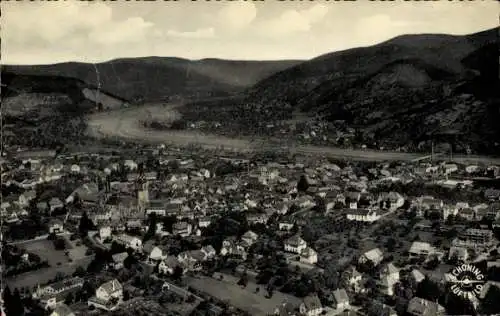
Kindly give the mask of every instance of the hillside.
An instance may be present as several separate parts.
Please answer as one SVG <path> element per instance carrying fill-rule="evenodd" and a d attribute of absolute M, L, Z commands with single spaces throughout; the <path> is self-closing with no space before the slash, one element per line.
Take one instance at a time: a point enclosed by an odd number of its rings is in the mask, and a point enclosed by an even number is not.
<path fill-rule="evenodd" d="M 260 82 L 248 92 L 248 101 L 269 105 L 284 101 L 294 107 L 312 115 L 317 114 L 330 122 L 342 120 L 362 134 L 365 142 L 381 141 L 396 146 L 407 145 L 411 147 L 431 139 L 454 143 L 460 151 L 469 145 L 474 151 L 489 152 L 500 138 L 499 129 L 495 123 L 500 119 L 498 108 L 498 95 L 491 92 L 498 90 L 498 65 L 497 30 L 490 30 L 466 36 L 434 35 L 404 35 L 374 46 L 353 49 L 324 55 L 283 71 Z"/>
<path fill-rule="evenodd" d="M 132 58 L 118 59 L 107 62 L 94 64 L 88 63 L 65 63 L 50 65 L 24 66 L 3 66 L 4 71 L 17 74 L 34 75 L 48 75 L 75 78 L 95 87 L 99 87 L 108 92 L 134 102 L 151 102 L 165 100 L 174 97 L 184 97 L 193 98 L 211 96 L 224 96 L 242 91 L 262 79 L 299 63 L 298 61 L 237 61 L 213 59 L 191 60 L 166 57 L 146 57 L 142 58 Z"/>
<path fill-rule="evenodd" d="M 4 71 L 1 75 L 2 92 L 1 96 L 2 100 L 2 106 L 7 115 L 18 116 L 22 116 L 28 114 L 34 114 L 37 116 L 51 116 L 55 111 L 70 112 L 87 112 L 96 108 L 96 103 L 102 103 L 104 108 L 119 108 L 127 101 L 100 89 L 98 93 L 96 93 L 97 88 L 77 79 L 51 75 L 45 75 L 41 76 L 33 75 L 22 75 Z"/>

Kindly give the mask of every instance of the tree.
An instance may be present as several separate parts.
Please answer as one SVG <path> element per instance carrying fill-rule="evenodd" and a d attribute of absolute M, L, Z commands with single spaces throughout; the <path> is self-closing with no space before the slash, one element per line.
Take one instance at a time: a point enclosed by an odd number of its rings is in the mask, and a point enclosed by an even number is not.
<path fill-rule="evenodd" d="M 300 192 L 306 192 L 309 187 L 309 184 L 305 175 L 302 175 L 299 180 L 297 184 L 297 191 Z"/>
<path fill-rule="evenodd" d="M 492 285 L 486 294 L 481 306 L 482 312 L 482 314 L 487 315 L 491 315 L 500 314 L 500 304 L 498 303 L 500 300 L 500 288 L 494 285 Z"/>
<path fill-rule="evenodd" d="M 143 239 L 143 243 L 154 237 L 156 233 L 157 219 L 156 213 L 152 213 L 149 218 L 149 224 L 148 229 Z"/>
<path fill-rule="evenodd" d="M 68 305 L 72 304 L 74 300 L 74 296 L 73 293 L 70 292 L 66 297 L 64 301 L 65 304 Z"/>
<path fill-rule="evenodd" d="M 87 235 L 88 231 L 93 229 L 94 227 L 94 225 L 92 221 L 88 216 L 87 212 L 84 212 L 80 220 L 79 227 L 79 231 L 82 236 L 83 236 Z"/>

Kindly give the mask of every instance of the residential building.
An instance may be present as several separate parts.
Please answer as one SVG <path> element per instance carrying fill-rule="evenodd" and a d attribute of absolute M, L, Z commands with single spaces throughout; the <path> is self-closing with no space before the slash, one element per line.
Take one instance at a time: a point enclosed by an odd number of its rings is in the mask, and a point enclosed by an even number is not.
<path fill-rule="evenodd" d="M 455 246 L 451 246 L 453 247 L 450 247 L 448 259 L 449 260 L 455 259 L 462 262 L 467 262 L 467 261 L 469 258 L 469 252 L 467 248 L 463 247 Z"/>
<path fill-rule="evenodd" d="M 348 296 L 346 290 L 342 288 L 343 289 L 338 289 L 333 292 L 333 296 L 334 300 L 333 307 L 338 310 L 342 310 L 349 309 L 350 307 L 349 297 Z"/>
<path fill-rule="evenodd" d="M 48 227 L 49 234 L 56 234 L 63 233 L 64 231 L 63 222 L 57 219 L 54 219 L 49 222 Z"/>
<path fill-rule="evenodd" d="M 307 247 L 301 252 L 300 257 L 300 261 L 303 262 L 307 263 L 312 265 L 317 263 L 318 260 L 317 253 L 315 250 L 309 247 Z"/>
<path fill-rule="evenodd" d="M 299 309 L 301 314 L 309 316 L 316 316 L 320 315 L 323 311 L 323 307 L 317 295 L 313 294 L 314 295 L 309 295 L 305 297 L 304 297 L 303 301 L 300 305 Z"/>
<path fill-rule="evenodd" d="M 172 232 L 174 235 L 179 235 L 183 237 L 187 237 L 187 236 L 191 235 L 192 231 L 192 226 L 190 223 L 183 221 L 179 222 L 176 222 L 174 225 L 173 223 Z"/>
<path fill-rule="evenodd" d="M 486 247 L 490 246 L 493 241 L 494 241 L 493 237 L 493 233 L 490 229 L 486 229 L 468 228 L 455 239 L 452 241 L 453 246 L 458 246 L 476 248 Z"/>
<path fill-rule="evenodd" d="M 99 236 L 101 240 L 105 240 L 111 237 L 112 233 L 111 227 L 109 226 L 103 226 L 99 228 Z"/>
<path fill-rule="evenodd" d="M 409 250 L 409 254 L 410 258 L 418 257 L 423 256 L 427 257 L 428 256 L 435 253 L 436 249 L 428 243 L 426 242 L 414 241 L 416 242 L 413 242 Z"/>
<path fill-rule="evenodd" d="M 258 237 L 258 235 L 254 232 L 249 230 L 244 234 L 242 235 L 241 240 L 248 246 L 250 246 L 257 241 Z"/>
<path fill-rule="evenodd" d="M 380 219 L 380 215 L 374 210 L 362 209 L 348 209 L 346 213 L 346 217 L 347 219 L 352 221 L 367 222 L 372 222 L 376 221 Z"/>
<path fill-rule="evenodd" d="M 75 314 L 71 309 L 70 307 L 63 303 L 59 304 L 58 304 L 49 316 L 75 316 Z"/>
<path fill-rule="evenodd" d="M 444 315 L 444 308 L 437 303 L 420 298 L 415 297 L 410 300 L 407 309 L 407 314 L 414 316 L 437 316 Z"/>
<path fill-rule="evenodd" d="M 306 241 L 302 239 L 299 235 L 295 235 L 286 240 L 284 244 L 285 251 L 292 252 L 292 253 L 301 254 L 303 250 L 307 247 L 307 245 Z"/>
<path fill-rule="evenodd" d="M 371 249 L 373 250 L 368 251 L 361 255 L 358 262 L 361 264 L 368 263 L 366 262 L 370 262 L 375 266 L 377 266 L 383 259 L 383 255 L 382 251 L 378 248 Z"/>
<path fill-rule="evenodd" d="M 128 253 L 127 252 L 123 252 L 121 253 L 113 254 L 112 257 L 112 261 L 111 268 L 118 271 L 124 267 L 124 262 L 127 257 L 128 257 Z"/>
<path fill-rule="evenodd" d="M 142 248 L 142 243 L 141 239 L 137 238 L 137 237 L 124 234 L 120 234 L 122 235 L 118 235 L 115 239 L 116 242 L 123 245 L 128 248 L 130 248 L 134 250 L 141 250 Z"/>
<path fill-rule="evenodd" d="M 122 286 L 118 280 L 114 279 L 101 285 L 96 291 L 95 296 L 91 297 L 88 301 L 88 306 L 94 306 L 97 308 L 108 311 L 112 311 L 117 309 L 123 298 L 123 290 Z"/>

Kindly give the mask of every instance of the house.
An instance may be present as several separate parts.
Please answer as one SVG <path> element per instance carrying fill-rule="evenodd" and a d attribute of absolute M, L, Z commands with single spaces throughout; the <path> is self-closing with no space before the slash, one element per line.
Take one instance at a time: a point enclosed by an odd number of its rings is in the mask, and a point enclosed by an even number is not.
<path fill-rule="evenodd" d="M 394 288 L 395 284 L 399 282 L 400 278 L 399 269 L 395 267 L 392 263 L 390 263 L 381 269 L 380 273 L 380 277 L 382 288 L 382 292 L 387 295 L 390 296 L 394 295 Z"/>
<path fill-rule="evenodd" d="M 36 198 L 36 191 L 34 190 L 29 190 L 23 193 L 24 194 L 19 195 L 18 202 L 20 206 L 28 206 L 31 201 Z"/>
<path fill-rule="evenodd" d="M 63 222 L 57 219 L 54 219 L 49 222 L 48 227 L 49 234 L 56 234 L 63 233 L 64 231 Z"/>
<path fill-rule="evenodd" d="M 368 251 L 361 255 L 358 261 L 361 265 L 365 263 L 370 262 L 375 266 L 377 266 L 383 259 L 383 255 L 382 251 L 378 248 L 375 248 L 369 251 Z"/>
<path fill-rule="evenodd" d="M 210 259 L 215 257 L 216 255 L 216 251 L 213 246 L 209 245 L 207 246 L 203 246 L 200 250 L 205 253 L 207 258 Z"/>
<path fill-rule="evenodd" d="M 307 247 L 301 252 L 300 257 L 300 261 L 303 262 L 310 264 L 316 264 L 318 260 L 317 256 L 317 252 L 313 249 L 309 247 Z"/>
<path fill-rule="evenodd" d="M 208 227 L 211 223 L 211 218 L 209 217 L 203 217 L 198 220 L 198 225 L 200 228 L 204 227 Z"/>
<path fill-rule="evenodd" d="M 415 297 L 410 300 L 407 309 L 407 314 L 414 316 L 435 316 L 444 315 L 444 308 L 437 303 L 420 298 Z"/>
<path fill-rule="evenodd" d="M 479 172 L 482 169 L 477 165 L 469 165 L 465 167 L 465 172 L 469 174 L 471 174 Z"/>
<path fill-rule="evenodd" d="M 299 310 L 301 314 L 309 316 L 315 316 L 320 315 L 323 311 L 323 307 L 317 295 L 315 294 L 313 295 L 309 295 L 305 297 L 304 297 L 303 301 L 300 305 Z"/>
<path fill-rule="evenodd" d="M 468 228 L 463 232 L 455 239 L 451 242 L 453 246 L 457 246 L 474 248 L 489 247 L 493 241 L 493 231 L 489 229 Z"/>
<path fill-rule="evenodd" d="M 379 197 L 378 201 L 381 206 L 381 208 L 385 209 L 394 210 L 400 208 L 404 205 L 405 200 L 403 196 L 400 194 L 396 192 L 391 192 L 387 193 L 382 193 Z"/>
<path fill-rule="evenodd" d="M 122 269 L 124 266 L 124 262 L 127 257 L 128 257 L 128 253 L 127 252 L 123 252 L 121 253 L 113 254 L 112 257 L 112 261 L 111 268 L 118 270 Z"/>
<path fill-rule="evenodd" d="M 131 160 L 125 160 L 124 162 L 124 166 L 130 170 L 132 171 L 137 169 L 138 168 L 138 164 L 135 161 Z"/>
<path fill-rule="evenodd" d="M 413 269 L 411 272 L 411 276 L 413 279 L 417 284 L 421 282 L 426 278 L 424 274 L 418 270 L 417 269 Z"/>
<path fill-rule="evenodd" d="M 186 237 L 190 235 L 192 231 L 192 226 L 190 223 L 183 221 L 179 222 L 177 222 L 173 224 L 172 229 L 172 233 L 175 235 L 179 235 L 183 237 Z"/>
<path fill-rule="evenodd" d="M 298 311 L 296 311 L 296 308 L 292 304 L 288 302 L 285 302 L 275 308 L 274 313 L 275 316 L 299 316 Z"/>
<path fill-rule="evenodd" d="M 469 258 L 469 253 L 468 249 L 464 247 L 463 247 L 454 246 L 450 247 L 449 253 L 448 260 L 454 260 L 454 259 L 462 262 L 466 262 Z"/>
<path fill-rule="evenodd" d="M 412 258 L 423 256 L 427 257 L 428 256 L 435 253 L 436 252 L 435 248 L 428 243 L 426 242 L 414 241 L 416 242 L 413 242 L 409 250 L 409 257 Z"/>
<path fill-rule="evenodd" d="M 284 245 L 285 251 L 292 252 L 292 253 L 301 254 L 303 250 L 307 247 L 307 245 L 306 241 L 302 239 L 299 235 L 294 235 L 285 241 Z"/>
<path fill-rule="evenodd" d="M 114 279 L 101 285 L 96 291 L 95 296 L 90 298 L 88 301 L 88 305 L 91 306 L 108 311 L 114 311 L 122 301 L 123 297 L 123 290 L 122 286 L 118 280 Z"/>
<path fill-rule="evenodd" d="M 360 283 L 362 279 L 362 275 L 357 270 L 354 266 L 351 266 L 351 267 L 345 270 L 342 276 L 343 280 L 344 279 L 348 285 L 352 286 Z"/>
<path fill-rule="evenodd" d="M 333 292 L 333 296 L 334 300 L 333 307 L 338 310 L 342 310 L 349 309 L 350 307 L 349 298 L 345 289 L 338 289 Z"/>
<path fill-rule="evenodd" d="M 448 175 L 457 171 L 458 171 L 458 166 L 455 164 L 444 164 L 443 166 L 443 170 L 446 175 Z"/>
<path fill-rule="evenodd" d="M 377 300 L 374 300 L 372 304 L 369 308 L 368 311 L 370 316 L 397 316 L 397 314 L 395 310 L 391 307 Z"/>
<path fill-rule="evenodd" d="M 468 221 L 472 221 L 475 220 L 476 216 L 476 212 L 471 208 L 464 208 L 460 209 L 457 215 L 464 219 Z"/>
<path fill-rule="evenodd" d="M 148 261 L 152 263 L 157 263 L 161 261 L 162 259 L 166 257 L 166 253 L 164 253 L 162 249 L 157 246 L 154 246 L 150 252 L 148 257 Z"/>
<path fill-rule="evenodd" d="M 154 213 L 155 214 L 158 216 L 166 216 L 166 210 L 165 203 L 162 201 L 150 201 L 146 207 L 145 210 L 147 216 Z"/>
<path fill-rule="evenodd" d="M 71 164 L 70 171 L 73 173 L 80 173 L 81 169 L 79 165 L 75 164 L 73 164 L 72 166 Z"/>
<path fill-rule="evenodd" d="M 242 235 L 241 240 L 248 246 L 250 246 L 257 241 L 258 237 L 258 235 L 254 232 L 249 230 L 244 234 Z"/>
<path fill-rule="evenodd" d="M 172 275 L 174 272 L 176 267 L 180 267 L 181 265 L 179 261 L 173 256 L 168 256 L 159 263 L 158 268 L 160 274 Z"/>
<path fill-rule="evenodd" d="M 103 226 L 99 228 L 99 236 L 101 240 L 105 240 L 111 237 L 112 233 L 111 228 L 110 226 Z"/>
<path fill-rule="evenodd" d="M 59 304 L 58 304 L 49 316 L 75 316 L 75 314 L 71 309 L 70 307 L 63 303 Z"/>
<path fill-rule="evenodd" d="M 84 283 L 83 279 L 79 277 L 73 277 L 57 282 L 51 284 L 44 287 L 43 288 L 39 286 L 33 295 L 33 299 L 39 299 L 42 306 L 46 309 L 51 309 L 55 308 L 58 303 L 63 302 L 66 296 L 67 295 L 76 291 L 82 288 Z"/>
<path fill-rule="evenodd" d="M 142 242 L 139 238 L 132 236 L 124 234 L 118 235 L 115 239 L 116 242 L 123 245 L 128 248 L 132 248 L 134 250 L 138 250 L 142 249 Z"/>
<path fill-rule="evenodd" d="M 485 189 L 484 194 L 485 198 L 491 201 L 496 201 L 500 200 L 500 190 L 496 189 L 489 188 L 491 189 Z"/>
<path fill-rule="evenodd" d="M 63 208 L 64 206 L 63 202 L 58 198 L 56 197 L 54 197 L 50 199 L 48 203 L 49 203 L 49 208 L 51 212 L 56 210 L 59 209 Z"/>
<path fill-rule="evenodd" d="M 293 228 L 294 224 L 290 222 L 286 221 L 281 221 L 283 222 L 280 222 L 278 226 L 279 230 L 289 231 Z"/>
<path fill-rule="evenodd" d="M 348 209 L 346 213 L 346 217 L 347 219 L 352 221 L 367 222 L 372 222 L 377 221 L 380 217 L 380 216 L 377 212 L 373 210 L 363 209 Z"/>

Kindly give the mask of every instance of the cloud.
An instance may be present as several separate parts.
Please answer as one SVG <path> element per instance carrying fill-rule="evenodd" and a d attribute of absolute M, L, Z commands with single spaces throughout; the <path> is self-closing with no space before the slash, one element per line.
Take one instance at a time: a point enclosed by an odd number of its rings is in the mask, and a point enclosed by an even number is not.
<path fill-rule="evenodd" d="M 253 22 L 257 15 L 257 8 L 255 4 L 250 2 L 228 2 L 223 5 L 222 9 L 218 11 L 217 17 L 217 21 L 220 27 L 234 30 L 235 29 L 241 29 L 249 25 Z"/>
<path fill-rule="evenodd" d="M 117 22 L 112 21 L 108 21 L 105 26 L 93 29 L 89 34 L 89 40 L 99 44 L 110 45 L 122 43 L 128 43 L 137 42 L 143 40 L 148 34 L 152 34 L 153 23 L 145 21 L 142 17 L 132 17 L 125 20 Z"/>
<path fill-rule="evenodd" d="M 46 45 L 65 47 L 70 43 L 80 46 L 86 46 L 94 44 L 105 45 L 112 45 L 120 43 L 135 43 L 155 33 L 154 24 L 145 20 L 141 17 L 130 16 L 123 19 L 114 19 L 111 8 L 103 3 L 95 3 L 69 1 L 53 3 L 48 2 L 40 3 L 29 3 L 30 5 L 18 5 L 8 4 L 4 10 L 2 35 L 12 46 L 33 45 L 41 47 Z"/>
<path fill-rule="evenodd" d="M 171 30 L 167 31 L 166 35 L 172 37 L 181 38 L 194 39 L 198 39 L 211 38 L 215 36 L 215 31 L 213 27 L 208 27 L 210 28 L 201 28 L 194 31 L 188 31 L 182 32 L 174 30 Z"/>
<path fill-rule="evenodd" d="M 292 34 L 299 32 L 305 32 L 310 31 L 314 24 L 320 23 L 324 19 L 328 12 L 328 6 L 321 4 L 317 4 L 307 9 L 301 10 L 289 10 L 285 11 L 277 17 L 262 22 L 260 28 L 259 28 L 263 35 L 275 37 Z"/>

